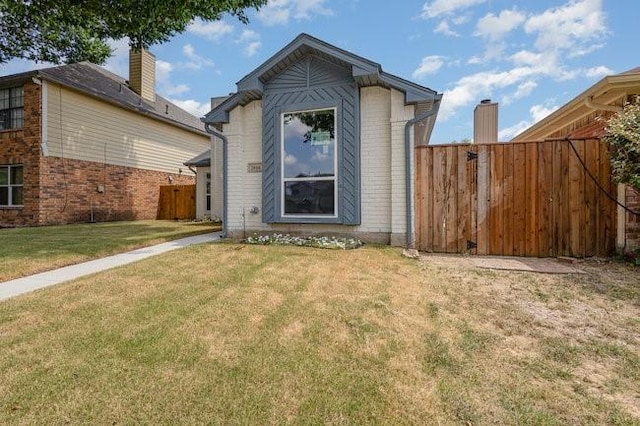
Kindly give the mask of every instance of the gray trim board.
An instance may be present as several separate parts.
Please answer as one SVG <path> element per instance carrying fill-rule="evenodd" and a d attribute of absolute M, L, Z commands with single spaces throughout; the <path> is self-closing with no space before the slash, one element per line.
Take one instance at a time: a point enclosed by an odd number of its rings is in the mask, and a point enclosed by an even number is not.
<path fill-rule="evenodd" d="M 263 99 L 263 165 L 262 220 L 266 223 L 322 223 L 359 224 L 361 220 L 360 189 L 360 137 L 359 90 L 350 74 L 349 68 L 335 66 L 310 53 L 297 63 L 292 65 L 265 85 L 265 93 Z M 282 200 L 281 161 L 281 114 L 288 112 L 336 107 L 336 132 L 338 136 L 336 189 L 337 193 L 337 217 L 317 217 L 301 218 L 282 215 L 281 207 Z"/>

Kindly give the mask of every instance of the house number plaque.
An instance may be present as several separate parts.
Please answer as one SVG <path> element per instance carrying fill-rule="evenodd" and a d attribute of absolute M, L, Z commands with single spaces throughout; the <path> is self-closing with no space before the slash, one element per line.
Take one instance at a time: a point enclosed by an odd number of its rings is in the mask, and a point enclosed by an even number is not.
<path fill-rule="evenodd" d="M 247 172 L 250 173 L 261 173 L 262 171 L 262 163 L 248 163 L 247 166 Z"/>

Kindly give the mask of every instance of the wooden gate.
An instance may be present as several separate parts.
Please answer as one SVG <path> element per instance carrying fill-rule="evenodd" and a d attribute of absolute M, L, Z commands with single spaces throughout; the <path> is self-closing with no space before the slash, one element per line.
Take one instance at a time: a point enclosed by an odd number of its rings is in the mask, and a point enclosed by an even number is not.
<path fill-rule="evenodd" d="M 599 139 L 584 140 L 556 140 L 468 145 L 425 146 L 416 148 L 416 241 L 418 249 L 424 251 L 477 254 L 481 255 L 550 256 L 609 256 L 615 252 L 616 222 L 616 206 L 606 193 L 616 196 L 615 186 L 611 181 L 608 146 Z"/>
<path fill-rule="evenodd" d="M 175 220 L 194 219 L 196 215 L 195 199 L 196 189 L 196 185 L 165 185 L 160 187 L 157 219 L 162 220 Z"/>

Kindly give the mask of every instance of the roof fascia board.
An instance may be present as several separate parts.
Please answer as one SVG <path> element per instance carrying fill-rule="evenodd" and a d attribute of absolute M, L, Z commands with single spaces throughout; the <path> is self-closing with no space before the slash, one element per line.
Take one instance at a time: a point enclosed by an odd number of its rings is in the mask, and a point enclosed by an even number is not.
<path fill-rule="evenodd" d="M 435 100 L 441 100 L 442 95 L 431 89 L 424 87 L 390 74 L 382 72 L 380 76 L 382 81 L 386 84 L 395 89 L 403 91 L 405 94 L 405 103 L 406 105 L 419 103 L 420 102 Z"/>

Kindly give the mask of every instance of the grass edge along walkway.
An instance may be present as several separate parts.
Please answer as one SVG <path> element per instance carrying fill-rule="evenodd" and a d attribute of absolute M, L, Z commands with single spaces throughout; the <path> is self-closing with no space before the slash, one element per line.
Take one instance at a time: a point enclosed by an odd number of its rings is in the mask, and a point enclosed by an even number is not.
<path fill-rule="evenodd" d="M 52 270 L 0 283 L 0 301 L 36 290 L 102 271 L 135 262 L 156 255 L 195 244 L 220 241 L 221 231 L 207 234 L 192 236 L 130 251 Z"/>

